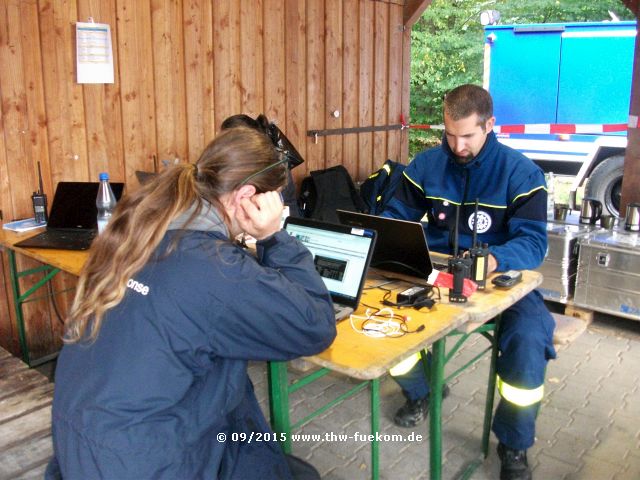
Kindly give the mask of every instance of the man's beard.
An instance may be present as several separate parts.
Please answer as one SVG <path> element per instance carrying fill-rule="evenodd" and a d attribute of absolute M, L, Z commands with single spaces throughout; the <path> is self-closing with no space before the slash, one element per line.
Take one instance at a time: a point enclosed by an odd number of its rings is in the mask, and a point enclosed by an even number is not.
<path fill-rule="evenodd" d="M 465 156 L 459 156 L 454 154 L 454 158 L 456 163 L 462 165 L 466 164 L 473 160 L 474 156 L 470 154 L 469 154 Z"/>

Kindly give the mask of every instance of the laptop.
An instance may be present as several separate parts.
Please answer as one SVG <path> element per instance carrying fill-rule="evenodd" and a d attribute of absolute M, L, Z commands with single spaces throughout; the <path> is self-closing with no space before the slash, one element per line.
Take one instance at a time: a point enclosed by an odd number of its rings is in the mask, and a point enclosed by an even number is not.
<path fill-rule="evenodd" d="M 367 214 L 342 210 L 337 211 L 340 222 L 346 225 L 377 230 L 378 237 L 370 266 L 383 270 L 426 279 L 431 274 L 433 267 L 423 226 L 420 222 L 416 222 L 376 216 Z"/>
<path fill-rule="evenodd" d="M 313 255 L 315 267 L 330 293 L 334 306 L 336 321 L 346 318 L 357 309 L 377 236 L 375 230 L 321 222 L 316 220 L 289 216 L 285 222 L 284 229 L 306 246 Z"/>
<path fill-rule="evenodd" d="M 49 217 L 45 231 L 15 244 L 16 247 L 31 248 L 42 248 L 72 250 L 87 250 L 97 233 L 97 215 L 96 200 L 99 182 L 59 182 L 54 196 Z M 117 200 L 121 198 L 124 187 L 124 183 L 110 183 L 112 189 Z"/>

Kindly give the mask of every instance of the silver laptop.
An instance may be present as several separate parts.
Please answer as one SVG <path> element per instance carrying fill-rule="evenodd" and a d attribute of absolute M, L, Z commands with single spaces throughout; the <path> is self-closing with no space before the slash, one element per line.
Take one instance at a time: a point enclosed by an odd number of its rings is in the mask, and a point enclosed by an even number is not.
<path fill-rule="evenodd" d="M 331 295 L 334 306 L 336 321 L 346 318 L 357 309 L 376 241 L 376 232 L 372 229 L 333 224 L 316 221 L 311 219 L 288 217 L 284 227 L 287 232 L 298 239 L 313 255 L 315 267 L 322 278 Z"/>

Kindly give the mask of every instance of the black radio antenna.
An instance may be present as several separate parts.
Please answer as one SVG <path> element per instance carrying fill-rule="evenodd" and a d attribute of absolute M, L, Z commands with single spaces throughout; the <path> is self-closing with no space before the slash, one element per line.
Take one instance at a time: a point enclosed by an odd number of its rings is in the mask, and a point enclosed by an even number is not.
<path fill-rule="evenodd" d="M 456 205 L 455 223 L 454 228 L 454 246 L 453 255 L 454 257 L 458 257 L 458 240 L 459 230 L 458 226 L 459 220 L 459 213 L 460 205 Z"/>
<path fill-rule="evenodd" d="M 43 182 L 42 178 L 41 171 L 40 161 L 37 162 L 38 171 L 39 189 L 38 193 L 41 194 L 44 192 L 43 186 Z"/>
<path fill-rule="evenodd" d="M 479 200 L 477 197 L 475 203 L 474 218 L 472 244 L 472 248 L 476 248 L 477 246 L 477 234 L 478 214 L 478 210 Z"/>

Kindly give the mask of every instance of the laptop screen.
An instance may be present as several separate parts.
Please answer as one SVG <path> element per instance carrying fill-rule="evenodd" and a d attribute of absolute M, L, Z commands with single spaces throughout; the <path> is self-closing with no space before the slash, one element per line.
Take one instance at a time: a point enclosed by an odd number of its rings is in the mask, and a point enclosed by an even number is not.
<path fill-rule="evenodd" d="M 59 182 L 56 189 L 47 225 L 47 228 L 58 229 L 68 229 L 89 230 L 97 228 L 97 215 L 96 200 L 99 182 Z M 116 198 L 119 200 L 123 192 L 124 184 L 114 182 L 110 184 Z"/>
<path fill-rule="evenodd" d="M 379 234 L 371 263 L 372 267 L 426 279 L 433 270 L 433 266 L 431 262 L 424 229 L 421 223 L 377 216 L 341 210 L 336 210 L 342 224 L 365 228 L 375 229 Z"/>
<path fill-rule="evenodd" d="M 370 229 L 356 228 L 319 222 L 309 219 L 289 217 L 285 225 L 285 230 L 291 235 L 295 237 L 310 250 L 314 258 L 315 268 L 321 276 L 334 302 L 357 308 L 376 238 L 376 232 Z"/>

